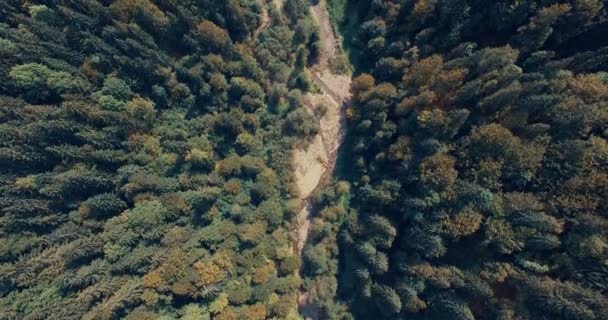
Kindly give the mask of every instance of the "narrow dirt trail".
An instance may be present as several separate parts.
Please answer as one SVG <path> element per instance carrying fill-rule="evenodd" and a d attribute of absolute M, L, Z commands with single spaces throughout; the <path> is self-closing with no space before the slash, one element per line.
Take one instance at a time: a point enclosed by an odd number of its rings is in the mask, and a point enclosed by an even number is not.
<path fill-rule="evenodd" d="M 335 56 L 339 45 L 336 40 L 336 37 L 332 28 L 326 8 L 325 0 L 320 1 L 315 5 L 311 5 L 310 10 L 312 17 L 319 29 L 319 35 L 323 44 L 319 59 L 319 61 L 311 68 L 312 70 L 319 69 L 328 69 L 330 58 Z"/>
<path fill-rule="evenodd" d="M 263 4 L 262 7 L 262 12 L 261 21 L 259 25 L 254 32 L 252 36 L 252 40 L 250 42 L 250 48 L 252 52 L 253 52 L 259 35 L 262 31 L 269 27 L 270 23 L 270 18 L 268 10 L 267 5 Z"/>
<path fill-rule="evenodd" d="M 318 26 L 322 47 L 319 59 L 309 70 L 310 76 L 321 91 L 320 95 L 307 93 L 304 98 L 307 109 L 314 115 L 319 105 L 327 106 L 327 114 L 319 120 L 320 131 L 313 139 L 306 149 L 295 149 L 293 155 L 293 162 L 295 170 L 295 177 L 300 193 L 300 197 L 303 202 L 303 206 L 296 218 L 296 224 L 294 232 L 294 252 L 301 256 L 308 239 L 310 228 L 310 220 L 313 207 L 310 198 L 313 191 L 329 182 L 335 168 L 338 150 L 344 139 L 346 130 L 346 119 L 344 111 L 351 100 L 350 87 L 352 78 L 348 75 L 340 75 L 332 74 L 329 67 L 329 61 L 339 52 L 340 46 L 329 20 L 325 0 L 321 0 L 315 5 L 311 5 L 310 10 L 313 19 Z M 297 298 L 300 312 L 305 319 L 320 319 L 320 312 L 313 304 L 309 303 L 309 295 L 305 289 L 301 289 Z"/>

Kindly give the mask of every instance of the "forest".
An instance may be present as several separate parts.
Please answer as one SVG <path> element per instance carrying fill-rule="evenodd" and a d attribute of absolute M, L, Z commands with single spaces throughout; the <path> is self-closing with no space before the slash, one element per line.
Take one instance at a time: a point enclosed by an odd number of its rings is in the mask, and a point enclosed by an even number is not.
<path fill-rule="evenodd" d="M 291 217 L 299 204 L 290 169 L 290 147 L 316 130 L 315 118 L 302 110 L 302 93 L 311 89 L 304 67 L 319 51 L 314 29 L 305 0 L 288 0 L 279 9 L 273 3 L 245 0 L 116 0 L 112 1 L 80 0 L 41 1 L 0 0 L 0 319 L 298 319 L 296 294 L 301 282 L 297 273 L 301 259 L 291 251 Z M 263 9 L 273 22 L 263 29 Z"/>
<path fill-rule="evenodd" d="M 445 320 L 608 320 L 608 37 L 608 7 L 600 0 L 0 0 L 0 320 L 87 320 L 394 319 Z M 325 58 L 332 73 L 351 78 L 349 100 L 339 107 L 347 129 L 333 169 L 327 169 L 311 196 L 303 198 L 294 174 L 293 151 L 323 139 L 325 105 L 310 107 L 313 95 L 333 96 L 319 75 Z M 310 204 L 309 228 L 299 229 L 301 210 Z M 339 43 L 328 49 L 322 17 Z M 293 248 L 299 231 L 308 234 L 301 254 Z"/>
<path fill-rule="evenodd" d="M 326 319 L 510 319 L 608 319 L 608 106 L 608 42 L 605 36 L 608 18 L 604 2 L 597 0 L 552 1 L 548 0 L 496 1 L 459 0 L 329 1 L 329 8 L 334 24 L 343 35 L 345 47 L 356 69 L 351 89 L 354 103 L 345 111 L 349 121 L 349 137 L 343 149 L 343 164 L 333 183 L 317 194 L 316 202 L 320 210 L 312 225 L 311 242 L 303 255 L 305 282 Z"/>

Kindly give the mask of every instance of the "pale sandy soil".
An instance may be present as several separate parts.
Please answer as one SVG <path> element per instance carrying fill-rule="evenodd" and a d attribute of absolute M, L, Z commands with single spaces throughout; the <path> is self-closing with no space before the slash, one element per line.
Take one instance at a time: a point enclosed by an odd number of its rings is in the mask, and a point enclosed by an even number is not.
<path fill-rule="evenodd" d="M 328 69 L 328 62 L 331 57 L 335 56 L 339 44 L 337 43 L 336 38 L 329 20 L 328 13 L 326 10 L 325 0 L 319 0 L 318 4 L 310 7 L 310 11 L 313 19 L 319 28 L 320 38 L 322 42 L 322 49 L 319 61 L 314 68 L 321 70 Z"/>
<path fill-rule="evenodd" d="M 297 148 L 293 154 L 293 162 L 295 170 L 295 179 L 300 192 L 300 197 L 305 203 L 311 194 L 322 182 L 323 178 L 328 179 L 334 169 L 338 150 L 343 140 L 346 126 L 344 112 L 345 104 L 350 103 L 351 96 L 350 92 L 351 76 L 332 74 L 329 70 L 328 60 L 337 53 L 335 37 L 325 10 L 325 1 L 320 1 L 318 5 L 311 7 L 311 12 L 314 19 L 320 26 L 321 39 L 325 39 L 324 46 L 319 62 L 310 69 L 310 75 L 322 92 L 321 94 L 306 94 L 304 98 L 308 110 L 311 114 L 315 114 L 315 110 L 321 103 L 328 107 L 326 115 L 319 120 L 320 131 L 306 148 Z M 305 205 L 299 215 L 296 231 L 296 250 L 300 253 L 306 241 L 308 232 L 308 222 L 309 208 Z"/>
<path fill-rule="evenodd" d="M 300 192 L 300 198 L 303 200 L 304 206 L 297 218 L 296 231 L 296 242 L 295 249 L 300 254 L 306 242 L 309 228 L 309 219 L 310 207 L 307 200 L 311 194 L 324 180 L 328 179 L 334 167 L 337 153 L 344 134 L 344 124 L 343 113 L 335 100 L 328 94 L 324 94 L 312 95 L 310 94 L 305 96 L 306 107 L 311 114 L 315 114 L 316 108 L 322 104 L 328 107 L 327 112 L 323 118 L 319 119 L 320 131 L 313 139 L 306 148 L 298 148 L 293 151 L 293 162 L 295 169 L 295 180 Z"/>
<path fill-rule="evenodd" d="M 323 93 L 317 94 L 306 94 L 304 98 L 307 108 L 311 114 L 315 114 L 315 110 L 321 103 L 328 107 L 326 115 L 319 120 L 320 131 L 306 148 L 299 148 L 293 151 L 293 163 L 295 170 L 295 179 L 300 192 L 299 196 L 303 201 L 303 206 L 296 218 L 296 224 L 294 232 L 294 252 L 300 255 L 308 239 L 312 207 L 309 197 L 314 190 L 328 182 L 335 167 L 338 150 L 345 136 L 346 122 L 344 112 L 346 105 L 350 103 L 351 97 L 350 90 L 351 80 L 350 76 L 332 74 L 329 70 L 329 61 L 338 51 L 339 47 L 325 9 L 325 1 L 321 0 L 317 5 L 311 6 L 310 10 L 313 18 L 318 25 L 323 46 L 319 61 L 310 70 L 310 76 Z M 301 288 L 297 298 L 301 314 L 306 319 L 319 319 L 319 311 L 313 305 L 308 302 L 308 292 Z"/>
<path fill-rule="evenodd" d="M 329 61 L 336 53 L 339 47 L 325 9 L 325 0 L 321 0 L 317 5 L 310 7 L 312 17 L 319 26 L 320 36 L 323 42 L 321 54 L 316 64 L 310 68 L 309 73 L 311 78 L 320 89 L 322 93 L 318 94 L 306 94 L 304 100 L 307 110 L 313 115 L 317 114 L 316 110 L 321 104 L 327 107 L 326 115 L 318 119 L 320 131 L 305 148 L 296 148 L 293 152 L 294 175 L 299 191 L 299 196 L 303 204 L 296 218 L 294 229 L 294 240 L 293 249 L 295 253 L 301 256 L 308 239 L 310 227 L 310 216 L 313 209 L 310 197 L 313 191 L 328 182 L 335 167 L 338 150 L 345 136 L 346 122 L 344 112 L 346 104 L 350 103 L 351 96 L 349 91 L 351 82 L 350 76 L 332 74 L 329 70 Z M 298 291 L 297 302 L 300 313 L 304 319 L 316 320 L 321 318 L 320 311 L 316 305 L 309 303 L 309 293 L 302 288 Z M 253 52 L 258 37 L 261 32 L 270 26 L 271 21 L 267 6 L 263 5 L 260 24 L 253 33 L 250 47 Z M 283 5 L 283 0 L 271 0 L 280 11 Z"/>
<path fill-rule="evenodd" d="M 282 10 L 283 4 L 283 0 L 273 0 L 274 3 L 277 9 Z"/>

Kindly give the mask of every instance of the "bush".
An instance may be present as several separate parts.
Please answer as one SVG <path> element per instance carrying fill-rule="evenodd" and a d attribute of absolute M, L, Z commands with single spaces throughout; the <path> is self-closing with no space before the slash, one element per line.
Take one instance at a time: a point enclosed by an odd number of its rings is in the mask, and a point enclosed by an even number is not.
<path fill-rule="evenodd" d="M 85 218 L 90 218 L 101 219 L 110 217 L 116 215 L 121 212 L 127 208 L 127 204 L 114 194 L 106 193 L 105 194 L 101 194 L 88 199 L 80 205 L 79 211 L 81 215 Z"/>
<path fill-rule="evenodd" d="M 330 59 L 329 62 L 330 70 L 335 74 L 347 75 L 351 69 L 351 67 L 348 58 L 343 54 L 338 54 Z"/>
<path fill-rule="evenodd" d="M 309 138 L 315 135 L 319 132 L 320 128 L 318 123 L 316 119 L 304 108 L 301 107 L 293 111 L 288 114 L 285 121 L 284 129 L 289 135 L 293 135 L 297 136 L 301 138 Z"/>

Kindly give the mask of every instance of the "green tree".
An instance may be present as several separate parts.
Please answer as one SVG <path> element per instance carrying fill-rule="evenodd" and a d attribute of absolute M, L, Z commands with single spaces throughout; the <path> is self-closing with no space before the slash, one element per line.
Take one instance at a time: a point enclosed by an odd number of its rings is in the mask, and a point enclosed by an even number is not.
<path fill-rule="evenodd" d="M 204 20 L 197 25 L 198 37 L 201 43 L 209 46 L 212 50 L 217 51 L 223 50 L 228 43 L 230 42 L 230 38 L 226 30 L 220 27 L 213 22 L 208 20 Z"/>
<path fill-rule="evenodd" d="M 384 316 L 389 317 L 393 317 L 397 315 L 401 311 L 402 305 L 399 295 L 397 294 L 395 290 L 388 286 L 379 284 L 374 284 L 372 287 L 372 295 L 375 303 L 378 309 Z"/>
<path fill-rule="evenodd" d="M 15 66 L 10 71 L 9 75 L 14 82 L 25 92 L 26 98 L 35 102 L 42 101 L 50 94 L 49 89 L 47 86 L 47 81 L 52 72 L 47 66 L 36 63 L 30 63 L 26 64 Z"/>
<path fill-rule="evenodd" d="M 135 119 L 137 122 L 139 127 L 144 130 L 150 130 L 152 127 L 156 118 L 156 114 L 155 105 L 153 101 L 143 98 L 139 97 L 135 97 L 125 105 L 125 112 L 131 119 Z"/>

